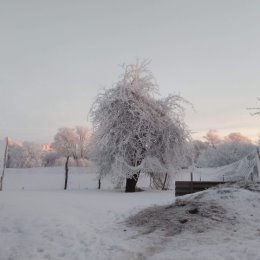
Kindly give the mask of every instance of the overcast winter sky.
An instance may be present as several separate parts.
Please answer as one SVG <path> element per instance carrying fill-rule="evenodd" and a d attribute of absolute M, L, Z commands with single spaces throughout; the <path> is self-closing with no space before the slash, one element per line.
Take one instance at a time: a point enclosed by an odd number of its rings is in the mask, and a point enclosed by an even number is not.
<path fill-rule="evenodd" d="M 0 139 L 8 135 L 16 139 L 40 142 L 50 142 L 59 127 L 71 127 L 77 125 L 88 125 L 87 115 L 92 102 L 100 89 L 104 87 L 109 87 L 117 80 L 120 73 L 120 64 L 134 62 L 136 57 L 152 59 L 150 67 L 157 79 L 162 96 L 172 93 L 179 93 L 193 104 L 197 111 L 187 110 L 187 123 L 197 136 L 203 136 L 208 129 L 217 129 L 224 134 L 234 130 L 254 138 L 260 130 L 260 117 L 250 117 L 247 107 L 258 105 L 257 99 L 260 95 L 260 1 L 222 0 L 178 0 L 91 0 L 0 0 Z"/>

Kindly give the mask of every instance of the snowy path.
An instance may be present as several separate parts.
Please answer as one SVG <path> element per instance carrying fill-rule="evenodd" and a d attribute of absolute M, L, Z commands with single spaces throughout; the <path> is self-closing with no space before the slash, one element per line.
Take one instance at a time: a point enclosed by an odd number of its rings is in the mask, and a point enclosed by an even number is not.
<path fill-rule="evenodd" d="M 1 193 L 0 200 L 0 260 L 27 260 L 50 259 L 54 260 L 59 259 L 77 260 L 96 259 L 94 260 L 120 259 L 127 254 L 127 250 L 131 251 L 131 246 L 140 247 L 139 242 L 134 239 L 130 244 L 128 240 L 132 231 L 126 230 L 124 225 L 120 223 L 124 218 L 132 212 L 136 212 L 139 209 L 151 205 L 172 202 L 174 198 L 172 192 L 144 192 L 132 194 L 128 194 L 116 192 L 87 190 L 88 191 L 53 191 L 49 192 L 37 191 L 5 191 Z"/>

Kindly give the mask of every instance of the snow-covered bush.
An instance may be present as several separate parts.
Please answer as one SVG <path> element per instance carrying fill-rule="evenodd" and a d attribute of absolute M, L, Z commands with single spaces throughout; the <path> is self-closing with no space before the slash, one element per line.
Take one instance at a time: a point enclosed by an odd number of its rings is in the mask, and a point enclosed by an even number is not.
<path fill-rule="evenodd" d="M 215 147 L 210 147 L 203 152 L 199 157 L 197 162 L 197 166 L 200 167 L 217 167 L 227 165 L 239 160 L 243 158 L 253 151 L 255 148 L 255 146 L 251 144 L 247 143 L 231 142 L 226 142 L 228 143 L 223 143 Z"/>
<path fill-rule="evenodd" d="M 185 152 L 186 144 L 189 138 L 189 132 L 183 120 L 184 114 L 183 105 L 184 99 L 177 95 L 170 95 L 166 98 L 162 99 L 157 99 L 154 97 L 157 92 L 157 86 L 153 75 L 147 68 L 146 62 L 138 63 L 125 66 L 124 74 L 115 86 L 99 94 L 90 112 L 90 117 L 93 123 L 94 129 L 91 151 L 92 157 L 99 167 L 101 177 L 107 174 L 111 174 L 119 178 L 126 178 L 126 191 L 134 191 L 140 172 L 159 174 L 169 172 L 174 168 L 178 168 L 183 162 Z"/>
<path fill-rule="evenodd" d="M 22 145 L 10 145 L 9 147 L 8 156 L 7 167 L 10 168 L 24 168 L 41 167 L 42 165 L 42 153 L 41 146 L 37 144 L 30 142 L 23 142 Z"/>
<path fill-rule="evenodd" d="M 46 152 L 43 158 L 43 166 L 46 167 L 52 167 L 57 165 L 55 165 L 56 159 L 57 161 L 60 157 L 60 154 L 54 151 L 49 151 L 51 152 Z M 63 163 L 62 165 L 64 165 Z"/>

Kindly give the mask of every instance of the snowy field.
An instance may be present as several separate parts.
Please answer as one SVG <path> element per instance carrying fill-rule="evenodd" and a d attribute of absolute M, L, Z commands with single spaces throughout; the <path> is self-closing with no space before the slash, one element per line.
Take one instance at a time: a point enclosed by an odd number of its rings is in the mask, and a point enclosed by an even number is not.
<path fill-rule="evenodd" d="M 111 182 L 105 180 L 102 184 L 104 190 L 98 191 L 96 188 L 98 183 L 96 174 L 92 172 L 96 169 L 70 168 L 68 191 L 63 191 L 64 173 L 64 168 L 37 168 L 33 169 L 7 169 L 4 184 L 4 190 L 0 195 L 0 260 L 57 259 L 79 260 L 92 259 L 122 259 L 132 250 L 129 241 L 128 232 L 123 221 L 125 217 L 147 206 L 169 203 L 174 201 L 174 192 L 140 192 L 132 194 L 126 194 L 120 191 L 113 191 Z M 138 246 L 138 241 L 133 240 L 134 245 Z"/>
<path fill-rule="evenodd" d="M 103 190 L 97 190 L 97 179 L 94 168 L 72 168 L 69 177 L 69 191 L 62 191 L 64 178 L 62 168 L 37 168 L 35 169 L 7 169 L 4 184 L 4 190 L 0 195 L 0 260 L 34 260 L 49 259 L 84 260 L 88 259 L 103 260 L 149 260 L 193 260 L 224 259 L 228 260 L 245 259 L 260 260 L 260 254 L 260 194 L 258 186 L 251 187 L 254 191 L 239 187 L 224 187 L 202 192 L 197 195 L 187 195 L 177 199 L 184 201 L 187 205 L 183 207 L 165 206 L 175 202 L 174 191 L 148 191 L 127 194 L 118 190 L 112 190 L 112 185 L 107 179 L 102 184 Z M 145 221 L 140 216 L 141 225 L 127 224 L 127 218 L 146 208 L 155 205 L 163 206 L 155 209 L 157 216 L 155 222 L 154 215 L 145 212 Z M 189 205 L 198 207 L 200 214 L 190 215 L 186 209 Z M 147 227 L 153 223 L 157 223 L 147 232 Z M 148 185 L 147 180 L 143 179 L 141 185 Z M 183 219 L 188 222 L 180 224 Z M 163 212 L 167 212 L 166 217 Z"/>
<path fill-rule="evenodd" d="M 18 169 L 6 169 L 6 174 L 4 182 L 4 189 L 7 190 L 62 190 L 64 186 L 64 167 L 38 167 L 40 168 Z M 69 171 L 68 186 L 68 190 L 77 190 L 94 189 L 98 187 L 98 179 L 95 167 L 70 167 Z M 218 168 L 196 168 L 193 172 L 193 177 L 194 181 L 223 181 L 223 176 L 222 167 Z M 174 180 L 180 181 L 189 181 L 191 177 L 190 178 L 191 169 L 185 169 L 177 173 L 175 178 L 171 183 L 170 188 L 174 191 Z M 140 175 L 137 186 L 145 189 L 149 189 L 150 183 L 150 179 L 144 175 Z M 102 180 L 102 190 L 112 190 L 115 185 L 111 183 L 110 178 L 106 178 Z"/>
<path fill-rule="evenodd" d="M 6 175 L 4 181 L 4 190 L 45 190 L 43 191 L 52 190 L 62 190 L 64 186 L 64 167 L 38 167 L 40 168 L 16 169 L 17 168 L 6 169 Z M 98 186 L 98 176 L 95 171 L 97 171 L 95 167 L 69 167 L 68 188 L 70 190 L 77 190 L 96 189 Z M 103 178 L 102 181 L 102 190 L 113 190 L 115 184 L 111 184 L 110 178 Z M 149 179 L 145 176 L 141 176 L 139 182 L 140 186 L 144 188 L 149 188 Z"/>

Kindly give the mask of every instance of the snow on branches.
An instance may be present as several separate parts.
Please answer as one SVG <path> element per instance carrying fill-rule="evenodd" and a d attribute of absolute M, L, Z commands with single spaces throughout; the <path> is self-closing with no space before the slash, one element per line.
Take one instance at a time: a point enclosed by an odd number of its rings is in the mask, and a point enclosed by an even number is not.
<path fill-rule="evenodd" d="M 67 157 L 72 157 L 77 160 L 82 159 L 87 157 L 87 152 L 88 146 L 91 136 L 91 132 L 88 128 L 80 126 L 78 126 L 74 128 L 60 128 L 54 138 L 54 142 L 52 144 L 52 148 L 53 148 L 61 155 Z"/>
<path fill-rule="evenodd" d="M 77 160 L 77 159 L 81 158 L 82 160 L 86 154 L 86 148 L 89 141 L 90 136 L 90 132 L 87 128 L 81 127 L 78 127 L 74 128 L 60 128 L 54 138 L 54 142 L 52 146 L 57 152 L 66 157 L 65 164 L 65 179 L 64 188 L 66 191 L 68 182 L 69 161 L 70 157 L 72 157 Z"/>
<path fill-rule="evenodd" d="M 147 68 L 147 62 L 136 63 L 124 67 L 124 73 L 114 87 L 105 90 L 99 94 L 94 103 L 90 112 L 90 117 L 93 123 L 94 130 L 92 148 L 92 156 L 99 166 L 101 177 L 107 174 L 130 178 L 141 172 L 150 173 L 164 173 L 168 172 L 172 169 L 180 166 L 184 157 L 185 145 L 190 136 L 187 128 L 183 120 L 184 116 L 184 110 L 182 105 L 186 102 L 183 98 L 178 95 L 170 95 L 166 98 L 162 99 L 155 99 L 158 90 L 156 82 L 152 73 Z"/>

